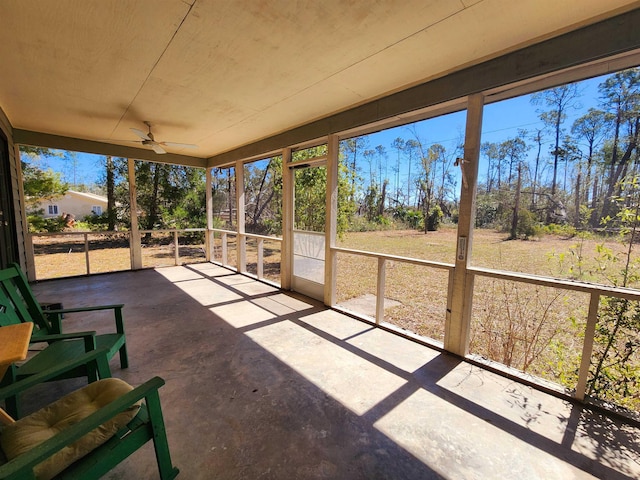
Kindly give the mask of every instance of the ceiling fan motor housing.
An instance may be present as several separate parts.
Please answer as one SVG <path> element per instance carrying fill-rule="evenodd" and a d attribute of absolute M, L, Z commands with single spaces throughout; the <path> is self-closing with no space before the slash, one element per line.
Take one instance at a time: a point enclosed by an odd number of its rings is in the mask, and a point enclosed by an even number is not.
<path fill-rule="evenodd" d="M 154 135 L 151 131 L 151 124 L 145 120 L 144 124 L 148 126 L 148 132 L 141 131 L 135 128 L 130 129 L 142 140 L 138 140 L 142 145 L 146 146 L 150 146 L 155 152 L 159 154 L 163 154 L 167 153 L 162 146 L 166 146 L 182 148 L 197 148 L 197 145 L 190 144 L 186 144 L 171 142 L 159 142 L 155 141 Z"/>

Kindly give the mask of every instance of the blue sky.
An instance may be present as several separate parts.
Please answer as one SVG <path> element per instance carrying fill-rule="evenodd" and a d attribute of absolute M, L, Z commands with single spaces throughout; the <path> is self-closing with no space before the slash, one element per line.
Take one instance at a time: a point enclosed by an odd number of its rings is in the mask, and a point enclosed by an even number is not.
<path fill-rule="evenodd" d="M 547 108 L 542 105 L 533 105 L 530 100 L 530 94 L 484 106 L 482 135 L 481 142 L 501 142 L 515 137 L 522 128 L 531 134 L 544 126 L 539 117 L 539 110 Z M 415 126 L 403 126 L 369 135 L 369 144 L 371 148 L 380 144 L 386 146 L 390 163 L 394 163 L 395 159 L 391 145 L 396 136 L 406 139 L 413 138 L 416 131 L 421 141 L 427 147 L 434 143 L 440 143 L 449 151 L 454 150 L 460 143 L 464 133 L 466 117 L 466 112 L 462 111 L 416 123 Z M 578 88 L 582 95 L 575 108 L 568 111 L 563 127 L 567 133 L 570 132 L 571 126 L 575 120 L 586 113 L 589 108 L 598 106 L 598 86 L 607 76 L 580 81 Z M 542 148 L 542 154 L 545 159 L 549 159 L 549 152 L 552 147 L 552 139 L 549 134 Z M 481 157 L 479 168 L 480 182 L 486 177 L 486 164 Z M 459 169 L 453 168 L 456 179 L 456 197 L 459 196 L 460 180 Z M 535 148 L 530 148 L 529 155 L 535 155 Z M 406 183 L 407 171 L 405 167 L 404 176 Z M 368 177 L 368 166 L 366 174 Z"/>
<path fill-rule="evenodd" d="M 39 159 L 39 165 L 43 168 L 48 168 L 61 173 L 63 181 L 73 185 L 75 180 L 75 184 L 90 184 L 97 183 L 104 174 L 104 156 L 77 152 L 68 152 L 57 150 L 53 150 L 66 156 L 65 158 L 51 157 L 47 157 Z"/>

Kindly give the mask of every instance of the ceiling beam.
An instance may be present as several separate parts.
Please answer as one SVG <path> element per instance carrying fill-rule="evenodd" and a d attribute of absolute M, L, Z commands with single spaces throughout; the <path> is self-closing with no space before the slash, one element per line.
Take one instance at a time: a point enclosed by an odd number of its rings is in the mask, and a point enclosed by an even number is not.
<path fill-rule="evenodd" d="M 74 138 L 24 130 L 13 129 L 13 139 L 15 144 L 42 147 L 109 156 L 135 159 L 155 162 L 203 168 L 207 167 L 207 159 L 170 153 L 162 154 L 157 154 L 151 150 L 143 148 L 132 147 Z"/>
<path fill-rule="evenodd" d="M 223 165 L 315 139 L 399 117 L 407 113 L 510 84 L 634 50 L 640 49 L 640 8 L 570 32 L 447 75 L 304 125 L 209 158 L 207 163 L 210 167 Z"/>

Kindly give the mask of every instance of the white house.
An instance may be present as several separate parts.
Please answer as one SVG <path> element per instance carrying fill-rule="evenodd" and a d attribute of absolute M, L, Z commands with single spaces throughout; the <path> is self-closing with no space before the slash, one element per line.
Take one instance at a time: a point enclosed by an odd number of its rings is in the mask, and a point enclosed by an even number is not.
<path fill-rule="evenodd" d="M 89 193 L 68 190 L 64 196 L 54 198 L 50 200 L 44 200 L 40 202 L 39 208 L 43 209 L 45 218 L 50 218 L 59 216 L 63 214 L 71 214 L 78 220 L 92 214 L 99 215 L 106 211 L 107 207 L 107 197 Z"/>

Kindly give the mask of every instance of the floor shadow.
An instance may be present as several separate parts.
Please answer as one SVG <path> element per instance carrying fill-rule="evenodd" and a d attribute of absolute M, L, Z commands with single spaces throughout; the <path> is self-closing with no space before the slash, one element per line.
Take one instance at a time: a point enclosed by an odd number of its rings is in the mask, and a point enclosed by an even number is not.
<path fill-rule="evenodd" d="M 168 382 L 161 392 L 175 461 L 187 478 L 210 478 L 207 473 L 215 470 L 217 478 L 312 478 L 379 479 L 483 478 L 482 470 L 492 468 L 479 459 L 476 474 L 461 474 L 471 466 L 456 465 L 456 454 L 429 464 L 378 426 L 415 395 L 432 395 L 438 405 L 445 404 L 469 418 L 474 418 L 490 432 L 497 428 L 521 443 L 584 472 L 603 478 L 631 479 L 638 470 L 637 430 L 611 419 L 575 407 L 556 421 L 563 429 L 560 441 L 537 431 L 537 406 L 519 389 L 499 391 L 512 409 L 507 416 L 466 393 L 467 379 L 461 378 L 455 386 L 445 380 L 463 364 L 459 358 L 434 352 L 432 358 L 411 372 L 353 343 L 380 330 L 363 323 L 349 335 L 339 336 L 304 318 L 329 311 L 322 305 L 299 295 L 273 290 L 246 293 L 254 281 L 218 267 L 176 269 L 183 277 L 171 281 L 156 271 L 126 272 L 90 278 L 56 280 L 36 286 L 41 301 L 63 301 L 65 305 L 124 302 L 132 368 L 125 371 L 114 368 L 115 375 L 137 384 L 156 374 L 164 377 Z M 399 385 L 362 413 L 354 412 L 282 358 L 250 338 L 252 334 L 285 324 L 291 329 L 303 329 L 308 342 L 323 342 L 400 379 Z M 248 302 L 255 306 L 280 295 L 297 300 L 303 299 L 309 307 L 251 320 L 248 324 L 235 327 L 211 311 L 213 307 L 234 309 Z M 211 282 L 211 295 L 198 301 L 187 293 L 191 282 L 206 290 L 203 280 Z M 91 316 L 70 321 L 70 325 L 92 329 L 105 320 Z M 154 463 L 147 459 L 138 466 L 128 466 L 141 475 Z M 468 365 L 476 383 L 489 374 Z M 414 441 L 421 441 L 409 419 L 405 426 Z M 315 374 L 322 375 L 322 358 L 313 366 Z M 596 444 L 590 457 L 583 448 L 589 442 Z M 445 453 L 453 444 L 436 446 Z M 282 337 L 282 346 L 293 340 Z M 433 416 L 433 424 L 443 420 Z M 539 412 L 547 418 L 553 413 Z M 512 478 L 520 478 L 515 469 Z"/>

